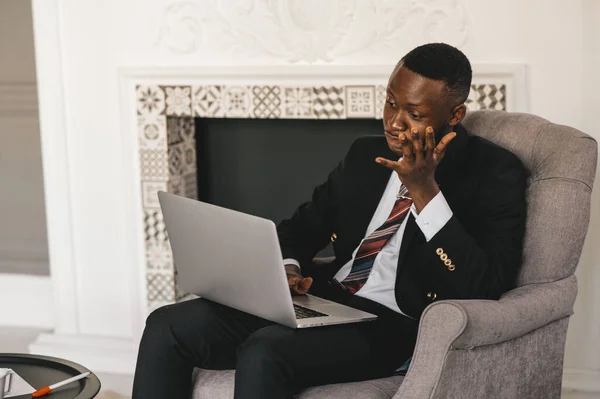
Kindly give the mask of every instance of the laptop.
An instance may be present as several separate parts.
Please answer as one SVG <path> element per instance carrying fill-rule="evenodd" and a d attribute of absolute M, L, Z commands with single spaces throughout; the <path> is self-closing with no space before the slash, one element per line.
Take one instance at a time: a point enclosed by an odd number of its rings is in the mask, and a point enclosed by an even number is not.
<path fill-rule="evenodd" d="M 179 285 L 184 291 L 265 319 L 293 328 L 302 328 L 370 321 L 376 319 L 375 315 L 311 295 L 291 296 L 288 284 L 275 225 L 271 220 L 250 215 L 164 192 L 158 194 L 178 276 Z"/>

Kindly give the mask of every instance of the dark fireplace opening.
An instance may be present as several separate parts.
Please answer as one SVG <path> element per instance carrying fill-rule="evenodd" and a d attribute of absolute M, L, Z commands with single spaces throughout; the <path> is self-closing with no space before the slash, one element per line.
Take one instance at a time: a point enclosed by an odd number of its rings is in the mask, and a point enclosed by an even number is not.
<path fill-rule="evenodd" d="M 291 216 L 299 204 L 310 200 L 314 187 L 324 182 L 332 169 L 342 160 L 353 141 L 362 136 L 383 134 L 382 120 L 372 119 L 336 120 L 305 120 L 223 119 L 195 118 L 197 156 L 198 196 L 199 200 L 272 220 L 277 224 L 282 220 Z"/>

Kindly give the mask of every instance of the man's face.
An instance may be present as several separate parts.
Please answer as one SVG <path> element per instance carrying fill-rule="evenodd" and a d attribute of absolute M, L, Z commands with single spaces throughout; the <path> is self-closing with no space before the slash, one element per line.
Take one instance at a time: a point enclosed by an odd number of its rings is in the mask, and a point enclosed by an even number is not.
<path fill-rule="evenodd" d="M 441 81 L 431 80 L 415 73 L 400 64 L 394 71 L 391 76 L 387 87 L 386 102 L 384 109 L 383 117 L 385 136 L 391 150 L 398 155 L 402 154 L 398 137 L 401 132 L 410 137 L 412 129 L 417 128 L 424 139 L 425 129 L 429 126 L 433 127 L 437 141 L 447 132 L 453 109 L 457 104 L 452 104 L 448 94 L 445 90 L 445 83 Z"/>

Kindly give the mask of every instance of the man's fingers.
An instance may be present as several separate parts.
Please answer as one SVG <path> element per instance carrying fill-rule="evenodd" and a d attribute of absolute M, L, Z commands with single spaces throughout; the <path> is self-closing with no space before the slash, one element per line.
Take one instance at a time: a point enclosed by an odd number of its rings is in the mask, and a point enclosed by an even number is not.
<path fill-rule="evenodd" d="M 302 280 L 298 286 L 298 291 L 299 291 L 303 294 L 307 293 L 311 286 L 313 282 L 313 280 L 311 277 L 307 277 Z"/>
<path fill-rule="evenodd" d="M 288 284 L 290 288 L 297 286 L 302 280 L 302 277 L 296 276 L 289 276 L 288 274 Z"/>
<path fill-rule="evenodd" d="M 441 139 L 439 144 L 438 144 L 434 150 L 433 159 L 438 163 L 440 162 L 444 155 L 447 147 L 450 142 L 456 137 L 456 132 L 452 132 L 447 134 Z"/>
<path fill-rule="evenodd" d="M 413 161 L 414 159 L 414 151 L 412 145 L 412 140 L 410 140 L 403 134 L 405 133 L 400 133 L 398 137 L 399 137 L 400 142 L 403 155 L 403 159 L 406 161 Z"/>
<path fill-rule="evenodd" d="M 433 128 L 429 125 L 426 129 L 425 135 L 426 149 L 426 158 L 430 160 L 433 155 L 433 154 L 435 146 L 435 136 Z"/>
<path fill-rule="evenodd" d="M 398 162 L 389 160 L 381 157 L 377 157 L 375 161 L 380 164 L 390 169 L 395 170 L 398 165 Z"/>
<path fill-rule="evenodd" d="M 420 161 L 423 157 L 423 146 L 422 137 L 418 129 L 413 129 L 411 139 L 411 144 L 414 152 L 414 156 L 416 161 Z"/>
<path fill-rule="evenodd" d="M 303 295 L 307 293 L 310 288 L 312 284 L 313 280 L 311 277 L 306 277 L 301 280 L 296 284 L 294 286 L 290 286 L 290 291 L 291 289 L 292 294 L 301 295 Z"/>

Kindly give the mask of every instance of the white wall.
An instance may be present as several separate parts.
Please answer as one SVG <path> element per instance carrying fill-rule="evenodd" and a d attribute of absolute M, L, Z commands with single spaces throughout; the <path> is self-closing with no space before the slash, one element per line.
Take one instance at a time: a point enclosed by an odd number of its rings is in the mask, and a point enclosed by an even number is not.
<path fill-rule="evenodd" d="M 131 215 L 139 215 L 138 173 L 127 152 L 135 147 L 135 132 L 120 124 L 121 112 L 131 112 L 117 80 L 124 66 L 157 67 L 215 65 L 290 65 L 297 56 L 299 64 L 391 65 L 415 45 L 428 40 L 443 40 L 461 46 L 474 63 L 522 62 L 529 66 L 530 111 L 550 120 L 580 128 L 600 139 L 591 103 L 599 88 L 590 88 L 590 82 L 599 79 L 585 62 L 599 62 L 588 54 L 598 44 L 588 38 L 596 34 L 600 20 L 590 13 L 599 9 L 594 0 L 553 1 L 539 0 L 468 0 L 452 2 L 417 2 L 417 7 L 402 1 L 357 1 L 354 9 L 350 2 L 294 0 L 271 2 L 274 8 L 266 9 L 264 1 L 236 0 L 178 2 L 166 0 L 145 1 L 139 0 L 33 0 L 35 18 L 42 129 L 52 271 L 55 281 L 58 338 L 43 338 L 37 348 L 51 348 L 64 333 L 81 337 L 78 355 L 92 345 L 90 336 L 107 336 L 106 345 L 135 345 L 144 317 L 139 315 L 143 281 L 139 280 L 141 221 Z M 567 365 L 571 369 L 581 369 L 599 381 L 600 351 L 591 322 L 598 320 L 600 288 L 598 258 L 589 244 L 578 274 L 585 275 L 571 329 Z M 597 237 L 600 230 L 596 214 L 591 235 Z M 129 360 L 122 364 L 125 371 L 133 363 Z M 437 6 L 442 13 L 427 14 Z M 411 12 L 404 25 L 401 16 Z M 593 207 L 600 206 L 597 195 Z M 280 28 L 273 21 L 283 22 Z M 274 19 L 263 18 L 270 13 Z"/>
<path fill-rule="evenodd" d="M 32 19 L 30 2 L 19 0 L 1 0 L 0 5 L 0 273 L 14 273 L 44 275 L 49 273 L 43 191 L 39 129 L 38 120 Z"/>
<path fill-rule="evenodd" d="M 600 343 L 600 293 L 600 248 L 598 244 L 600 240 L 600 173 L 597 169 L 597 176 L 592 198 L 592 219 L 577 274 L 579 281 L 580 294 L 576 303 L 575 312 L 568 335 L 566 364 L 571 370 L 566 371 L 565 376 L 582 385 L 600 391 Z M 581 129 L 594 137 L 600 142 L 600 120 L 597 115 L 600 108 L 600 41 L 600 2 L 596 0 L 583 0 L 583 19 L 582 64 L 580 70 L 572 70 L 570 75 L 582 75 L 581 108 Z M 557 103 L 562 103 L 563 108 L 566 103 L 557 99 Z M 581 375 L 590 375 L 583 379 Z"/>
<path fill-rule="evenodd" d="M 579 129 L 583 128 L 581 91 L 583 86 L 581 74 L 582 62 L 582 20 L 583 16 L 582 1 L 548 0 L 508 0 L 502 1 L 484 0 L 467 0 L 474 28 L 473 42 L 469 43 L 466 51 L 471 59 L 479 61 L 514 61 L 523 62 L 529 65 L 530 112 L 548 119 L 553 122 L 569 125 Z"/>

